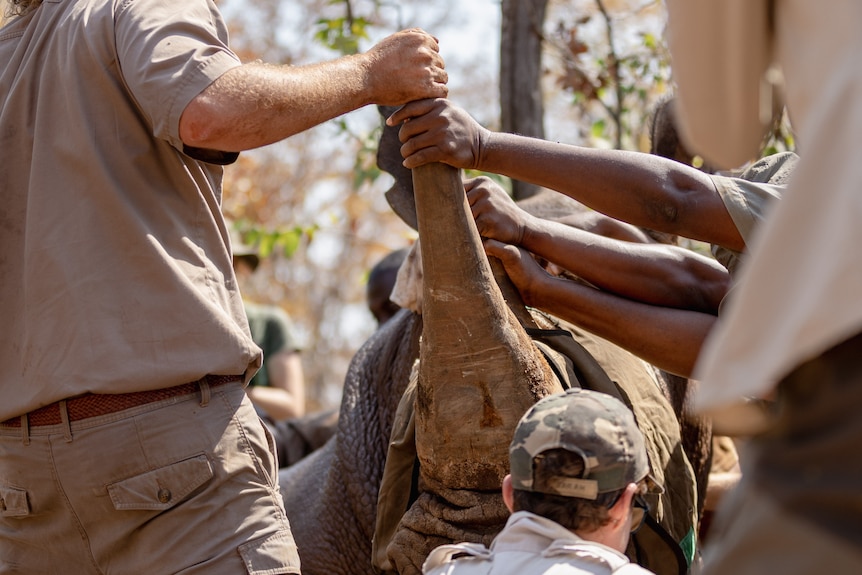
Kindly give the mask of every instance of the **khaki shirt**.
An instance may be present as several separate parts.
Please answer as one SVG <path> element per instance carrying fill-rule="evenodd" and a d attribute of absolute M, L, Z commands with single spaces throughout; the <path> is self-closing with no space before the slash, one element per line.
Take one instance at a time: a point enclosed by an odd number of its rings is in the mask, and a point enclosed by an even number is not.
<path fill-rule="evenodd" d="M 795 0 L 773 3 L 762 0 L 669 0 L 671 50 L 681 101 L 681 120 L 701 136 L 698 152 L 709 158 L 712 152 L 725 153 L 736 143 L 748 149 L 760 135 L 736 124 L 753 121 L 751 113 L 724 114 L 712 104 L 728 97 L 748 110 L 761 95 L 759 77 L 765 63 L 776 62 L 783 70 L 785 99 L 802 153 L 783 199 L 776 203 L 748 250 L 749 257 L 729 309 L 709 337 L 694 374 L 703 382 L 695 405 L 717 417 L 733 417 L 734 408 L 744 396 L 767 397 L 778 381 L 794 368 L 862 330 L 862 262 L 858 248 L 862 240 L 862 164 L 859 160 L 858 136 L 862 128 L 862 67 L 857 63 L 862 44 L 857 22 L 862 21 L 862 4 L 854 0 L 834 0 L 826 4 Z M 708 130 L 709 118 L 727 129 Z M 738 141 L 724 135 L 748 133 Z M 775 11 L 771 19 L 762 12 L 770 6 Z"/>
<path fill-rule="evenodd" d="M 233 274 L 228 235 L 220 212 L 222 168 L 184 155 L 178 132 L 179 118 L 189 101 L 226 71 L 241 64 L 227 46 L 227 30 L 213 2 L 206 0 L 45 0 L 40 7 L 0 28 L 0 181 L 0 318 L 0 421 L 84 392 L 115 393 L 161 388 L 195 380 L 206 374 L 252 374 L 260 363 L 260 351 L 252 341 Z"/>
<path fill-rule="evenodd" d="M 791 152 L 785 152 L 764 157 L 746 169 L 737 177 L 730 177 L 715 175 L 711 178 L 728 212 L 745 244 L 749 245 L 753 240 L 755 231 L 763 220 L 774 201 L 781 198 L 798 159 L 797 155 Z M 745 254 L 714 244 L 711 249 L 713 256 L 735 277 Z"/>

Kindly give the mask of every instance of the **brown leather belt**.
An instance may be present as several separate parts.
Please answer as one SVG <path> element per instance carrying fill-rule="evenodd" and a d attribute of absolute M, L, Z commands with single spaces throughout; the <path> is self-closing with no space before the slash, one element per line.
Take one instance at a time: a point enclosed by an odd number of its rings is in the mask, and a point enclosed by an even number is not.
<path fill-rule="evenodd" d="M 228 383 L 241 381 L 242 375 L 207 375 L 197 381 L 162 389 L 118 394 L 87 394 L 67 399 L 66 408 L 70 422 L 103 415 L 179 396 L 198 392 L 202 383 L 207 383 L 211 388 Z M 56 425 L 62 423 L 60 402 L 56 402 L 27 413 L 29 427 L 37 426 Z M 0 422 L 1 427 L 21 427 L 21 417 L 17 416 Z"/>

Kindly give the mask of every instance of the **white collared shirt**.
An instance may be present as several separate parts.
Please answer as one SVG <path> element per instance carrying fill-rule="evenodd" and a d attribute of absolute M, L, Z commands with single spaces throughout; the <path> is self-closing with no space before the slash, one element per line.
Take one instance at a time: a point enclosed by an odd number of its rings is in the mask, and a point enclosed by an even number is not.
<path fill-rule="evenodd" d="M 510 516 L 505 527 L 497 536 L 489 549 L 482 545 L 467 543 L 440 546 L 430 553 L 423 566 L 423 574 L 428 575 L 477 575 L 481 574 L 508 575 L 553 575 L 646 574 L 652 573 L 630 562 L 624 554 L 604 545 L 583 539 L 555 522 L 527 511 L 519 511 Z"/>

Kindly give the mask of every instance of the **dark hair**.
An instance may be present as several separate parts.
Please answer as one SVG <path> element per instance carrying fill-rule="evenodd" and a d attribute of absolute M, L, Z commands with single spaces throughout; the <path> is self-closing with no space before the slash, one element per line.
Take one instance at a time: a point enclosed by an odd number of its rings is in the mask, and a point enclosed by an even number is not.
<path fill-rule="evenodd" d="M 32 9 L 34 9 L 42 3 L 42 0 L 8 0 L 7 13 L 8 16 L 25 14 Z"/>
<path fill-rule="evenodd" d="M 396 274 L 409 253 L 409 248 L 405 247 L 400 249 L 395 250 L 389 253 L 374 265 L 370 271 L 368 282 L 372 283 L 376 281 L 381 281 L 381 276 L 389 274 Z"/>
<path fill-rule="evenodd" d="M 592 532 L 610 523 L 608 511 L 623 493 L 624 489 L 599 494 L 596 500 L 592 500 L 514 489 L 513 511 L 528 511 L 554 521 L 570 530 L 577 531 Z M 562 476 L 579 478 L 583 475 L 584 463 L 580 455 L 564 449 L 554 449 L 543 453 L 534 463 L 535 469 L 534 481 L 539 488 L 548 478 Z"/>
<path fill-rule="evenodd" d="M 366 288 L 366 304 L 380 326 L 393 316 L 401 309 L 399 305 L 390 300 L 390 296 L 394 287 L 399 269 L 409 253 L 409 248 L 403 248 L 391 252 L 376 264 L 370 271 Z"/>
<path fill-rule="evenodd" d="M 675 98 L 671 95 L 667 95 L 657 102 L 650 116 L 649 123 L 651 154 L 674 160 L 691 165 L 694 156 L 685 146 L 678 134 L 675 105 Z"/>

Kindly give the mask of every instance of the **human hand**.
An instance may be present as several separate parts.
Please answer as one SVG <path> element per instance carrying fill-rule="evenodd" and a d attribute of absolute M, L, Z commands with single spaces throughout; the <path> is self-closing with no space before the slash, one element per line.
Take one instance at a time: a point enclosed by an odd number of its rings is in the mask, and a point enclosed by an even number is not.
<path fill-rule="evenodd" d="M 541 299 L 542 283 L 551 277 L 539 264 L 530 253 L 524 249 L 489 238 L 484 238 L 483 243 L 486 254 L 490 257 L 496 257 L 501 261 L 509 278 L 518 290 L 525 305 L 533 307 L 539 307 L 538 303 Z"/>
<path fill-rule="evenodd" d="M 371 103 L 388 106 L 399 106 L 407 102 L 427 98 L 447 97 L 448 92 L 447 83 L 448 77 L 439 48 L 437 39 L 421 29 L 415 28 L 393 34 L 385 38 L 361 56 L 367 61 L 366 81 L 369 87 Z"/>
<path fill-rule="evenodd" d="M 464 181 L 467 198 L 480 235 L 484 237 L 492 238 L 508 244 L 520 245 L 523 241 L 527 221 L 529 214 L 520 208 L 499 185 L 488 177 L 482 176 Z"/>
<path fill-rule="evenodd" d="M 432 162 L 441 162 L 457 168 L 478 168 L 484 142 L 487 141 L 489 132 L 475 121 L 467 112 L 444 99 L 428 99 L 410 102 L 392 114 L 386 121 L 389 126 L 401 125 L 398 137 L 402 143 L 401 154 L 405 158 L 403 165 L 409 169 Z"/>

